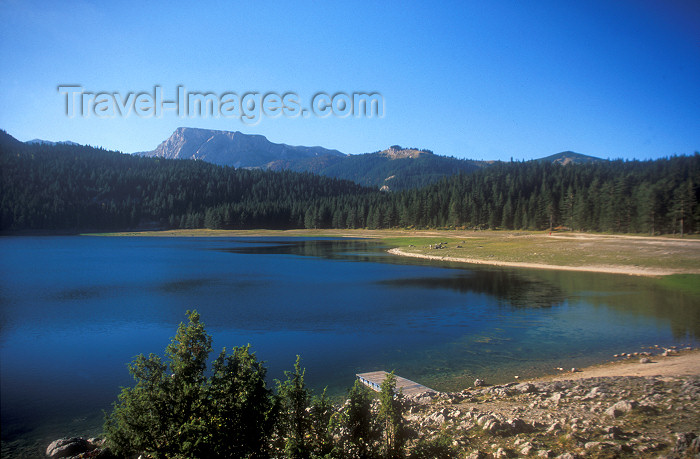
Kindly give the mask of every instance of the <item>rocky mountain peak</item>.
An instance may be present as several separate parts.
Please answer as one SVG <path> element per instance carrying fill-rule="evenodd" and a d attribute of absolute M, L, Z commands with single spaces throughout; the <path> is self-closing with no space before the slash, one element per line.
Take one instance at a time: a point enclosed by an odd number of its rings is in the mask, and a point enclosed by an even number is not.
<path fill-rule="evenodd" d="M 292 160 L 320 156 L 346 156 L 341 152 L 320 147 L 295 146 L 272 143 L 264 136 L 247 134 L 237 131 L 226 131 L 181 127 L 174 131 L 172 135 L 152 151 L 140 153 L 145 156 L 160 157 L 171 159 L 187 159 L 202 160 L 220 165 L 249 168 L 266 168 L 273 162 L 283 160 Z"/>
<path fill-rule="evenodd" d="M 605 161 L 603 159 L 571 151 L 565 151 L 539 159 L 539 161 L 543 161 L 548 162 L 557 163 L 561 165 L 578 164 L 597 162 Z"/>
<path fill-rule="evenodd" d="M 413 148 L 404 148 L 398 145 L 394 145 L 378 153 L 391 159 L 417 158 L 422 155 L 432 154 L 432 152 L 425 150 L 421 150 Z"/>

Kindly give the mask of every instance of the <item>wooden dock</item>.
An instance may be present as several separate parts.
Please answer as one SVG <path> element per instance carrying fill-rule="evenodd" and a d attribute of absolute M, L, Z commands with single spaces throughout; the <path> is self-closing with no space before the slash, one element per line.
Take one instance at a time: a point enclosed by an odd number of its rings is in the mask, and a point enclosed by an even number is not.
<path fill-rule="evenodd" d="M 402 377 L 395 375 L 396 383 L 396 391 L 401 390 L 404 395 L 408 396 L 412 396 L 429 392 L 434 393 L 438 392 L 427 387 Z M 384 371 L 375 371 L 371 372 L 356 374 L 356 376 L 361 383 L 378 392 L 381 392 L 381 385 L 388 373 Z"/>

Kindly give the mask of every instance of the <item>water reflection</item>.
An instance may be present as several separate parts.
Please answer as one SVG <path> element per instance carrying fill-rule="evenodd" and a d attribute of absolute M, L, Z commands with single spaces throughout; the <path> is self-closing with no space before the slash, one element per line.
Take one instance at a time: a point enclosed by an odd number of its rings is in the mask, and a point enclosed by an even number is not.
<path fill-rule="evenodd" d="M 94 286 L 89 287 L 73 288 L 63 290 L 52 296 L 54 300 L 61 301 L 88 300 L 97 298 L 98 297 L 105 293 L 105 289 Z"/>
<path fill-rule="evenodd" d="M 649 317 L 668 324 L 675 340 L 700 339 L 700 298 L 658 286 L 654 279 L 630 276 L 583 272 L 502 268 L 441 262 L 388 255 L 384 251 L 389 248 L 374 240 L 352 239 L 305 239 L 301 238 L 269 239 L 236 239 L 237 247 L 218 247 L 214 250 L 240 254 L 259 255 L 279 254 L 361 262 L 378 262 L 402 265 L 440 267 L 440 272 L 433 276 L 396 278 L 376 281 L 377 285 L 396 288 L 440 290 L 450 290 L 465 294 L 476 293 L 488 295 L 498 299 L 501 306 L 530 309 L 558 307 L 567 302 L 575 304 L 582 302 L 597 307 L 605 307 L 632 317 Z"/>
<path fill-rule="evenodd" d="M 654 319 L 654 323 L 667 323 L 674 338 L 679 341 L 688 339 L 695 340 L 700 339 L 700 296 L 678 291 L 659 285 L 655 278 L 582 272 L 572 272 L 541 270 L 532 274 L 543 280 L 559 286 L 568 297 L 598 308 L 607 308 L 631 317 L 646 317 Z"/>
<path fill-rule="evenodd" d="M 269 255 L 273 254 L 312 257 L 334 260 L 375 261 L 376 255 L 383 255 L 377 250 L 383 246 L 378 242 L 359 239 L 315 239 L 291 238 L 289 239 L 269 239 L 262 241 L 258 239 L 250 239 L 236 240 L 237 244 L 242 243 L 246 244 L 233 247 L 217 247 L 213 250 L 239 254 L 258 255 Z"/>
<path fill-rule="evenodd" d="M 203 288 L 212 286 L 215 282 L 215 279 L 205 278 L 196 278 L 194 279 L 183 279 L 161 283 L 158 287 L 158 289 L 165 293 L 175 294 L 188 292 L 194 290 L 198 290 Z"/>
<path fill-rule="evenodd" d="M 547 308 L 561 305 L 566 299 L 564 292 L 556 286 L 548 282 L 520 275 L 512 271 L 482 269 L 477 271 L 461 272 L 449 276 L 395 279 L 377 282 L 383 285 L 405 288 L 446 289 L 454 290 L 461 293 L 477 293 L 491 295 L 501 300 L 501 304 L 518 308 Z"/>

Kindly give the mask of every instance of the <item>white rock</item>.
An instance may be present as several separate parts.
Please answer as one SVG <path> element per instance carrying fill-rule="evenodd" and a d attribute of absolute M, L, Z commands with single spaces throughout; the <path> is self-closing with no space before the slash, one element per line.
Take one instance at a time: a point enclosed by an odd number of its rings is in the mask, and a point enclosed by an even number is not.
<path fill-rule="evenodd" d="M 619 417 L 631 411 L 638 406 L 638 402 L 624 400 L 616 403 L 605 411 L 605 414 L 615 418 Z"/>

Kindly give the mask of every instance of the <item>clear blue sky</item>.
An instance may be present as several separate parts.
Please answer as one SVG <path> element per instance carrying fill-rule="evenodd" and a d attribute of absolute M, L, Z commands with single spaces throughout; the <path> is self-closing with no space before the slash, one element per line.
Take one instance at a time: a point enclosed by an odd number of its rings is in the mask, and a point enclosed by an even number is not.
<path fill-rule="evenodd" d="M 127 152 L 151 150 L 181 125 L 266 135 L 271 141 L 299 145 L 320 145 L 353 154 L 375 151 L 396 144 L 428 148 L 439 154 L 478 159 L 529 159 L 569 150 L 606 158 L 651 158 L 700 151 L 700 3 L 696 0 L 563 1 L 351 2 L 136 2 L 0 0 L 0 127 L 19 139 L 69 140 Z M 160 117 L 68 118 L 65 114 L 65 98 L 56 87 L 69 84 L 81 84 L 86 91 L 127 93 L 153 90 L 158 84 L 169 99 L 181 84 L 189 91 L 298 93 L 304 105 L 317 92 L 377 91 L 385 98 L 384 118 L 263 118 L 253 127 L 235 118 L 180 118 L 173 112 Z"/>

